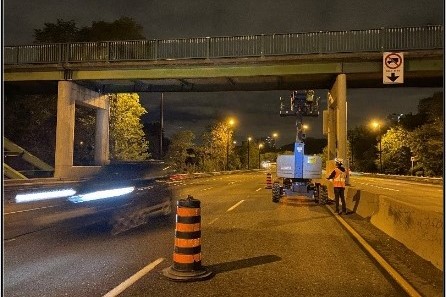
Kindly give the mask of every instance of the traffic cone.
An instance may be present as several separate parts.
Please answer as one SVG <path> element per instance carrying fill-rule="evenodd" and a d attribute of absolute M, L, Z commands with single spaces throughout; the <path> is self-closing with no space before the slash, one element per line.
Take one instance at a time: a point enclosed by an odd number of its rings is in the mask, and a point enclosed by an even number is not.
<path fill-rule="evenodd" d="M 272 189 L 271 173 L 267 173 L 266 180 L 266 189 Z"/>
<path fill-rule="evenodd" d="M 176 228 L 175 231 L 175 244 L 173 256 L 173 265 L 163 270 L 163 274 L 171 280 L 176 281 L 191 281 L 204 280 L 208 278 L 213 274 L 202 266 L 201 249 L 201 216 L 200 201 L 189 195 L 187 199 L 180 199 L 177 203 Z"/>

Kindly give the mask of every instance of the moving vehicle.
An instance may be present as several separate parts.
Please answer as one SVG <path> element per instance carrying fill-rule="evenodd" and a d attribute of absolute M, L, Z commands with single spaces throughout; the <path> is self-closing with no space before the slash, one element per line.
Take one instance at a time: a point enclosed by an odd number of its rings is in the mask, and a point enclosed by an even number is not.
<path fill-rule="evenodd" d="M 152 160 L 150 161 L 127 161 L 113 162 L 102 167 L 98 174 L 82 183 L 75 189 L 77 193 L 67 198 L 73 207 L 87 208 L 91 210 L 85 219 L 93 222 L 104 221 L 108 223 L 111 227 L 111 233 L 114 235 L 141 225 L 147 223 L 149 218 L 153 216 L 167 216 L 172 213 L 173 205 L 173 201 L 172 192 L 169 186 L 169 178 L 172 171 L 164 162 Z"/>

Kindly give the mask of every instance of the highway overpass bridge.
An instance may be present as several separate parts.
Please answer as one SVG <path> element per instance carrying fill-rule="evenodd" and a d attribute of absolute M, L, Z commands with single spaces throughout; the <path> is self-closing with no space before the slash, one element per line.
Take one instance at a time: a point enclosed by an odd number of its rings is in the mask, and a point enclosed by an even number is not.
<path fill-rule="evenodd" d="M 6 96 L 16 93 L 50 92 L 58 94 L 58 120 L 56 138 L 55 177 L 64 177 L 77 172 L 73 167 L 73 151 L 69 148 L 73 141 L 75 102 L 97 109 L 95 159 L 99 166 L 108 160 L 108 94 L 124 92 L 192 92 L 311 89 L 329 89 L 327 110 L 324 114 L 325 131 L 328 137 L 329 159 L 337 155 L 346 158 L 346 134 L 347 128 L 346 115 L 347 88 L 381 88 L 390 86 L 383 84 L 383 53 L 388 52 L 401 52 L 404 56 L 404 83 L 390 87 L 443 87 L 444 43 L 444 26 L 426 26 L 422 27 L 387 28 L 366 30 L 315 32 L 281 34 L 158 40 L 114 41 L 10 46 L 4 47 L 4 92 Z"/>

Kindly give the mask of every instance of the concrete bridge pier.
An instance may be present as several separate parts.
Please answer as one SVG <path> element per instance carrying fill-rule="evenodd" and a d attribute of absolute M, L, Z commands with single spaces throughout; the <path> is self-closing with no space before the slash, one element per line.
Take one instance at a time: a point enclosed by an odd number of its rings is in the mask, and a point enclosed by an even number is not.
<path fill-rule="evenodd" d="M 74 179 L 87 176 L 97 172 L 99 166 L 107 163 L 109 158 L 109 100 L 108 95 L 103 95 L 78 85 L 70 81 L 59 81 L 58 86 L 56 141 L 55 158 L 55 166 L 54 177 L 59 178 L 67 178 Z M 75 112 L 76 103 L 87 107 L 96 109 L 96 124 L 94 153 L 96 166 L 73 166 L 74 146 Z"/>
<path fill-rule="evenodd" d="M 327 95 L 327 109 L 324 113 L 324 134 L 326 134 L 328 139 L 328 152 L 326 170 L 327 170 L 327 174 L 333 170 L 334 166 L 333 158 L 338 157 L 343 159 L 345 167 L 349 167 L 347 156 L 347 93 L 346 74 L 338 74 L 334 83 Z"/>

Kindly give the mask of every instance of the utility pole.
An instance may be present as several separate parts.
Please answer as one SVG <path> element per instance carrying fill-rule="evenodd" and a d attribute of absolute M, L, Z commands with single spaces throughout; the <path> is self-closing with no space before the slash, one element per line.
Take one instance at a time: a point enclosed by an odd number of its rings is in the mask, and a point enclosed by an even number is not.
<path fill-rule="evenodd" d="M 163 157 L 163 93 L 161 93 L 160 110 L 160 145 L 159 152 L 160 150 L 160 155 L 159 159 L 162 159 Z"/>
<path fill-rule="evenodd" d="M 250 143 L 251 137 L 248 137 L 248 148 L 247 152 L 248 150 L 247 161 L 248 164 L 247 168 L 249 171 L 250 167 Z"/>

